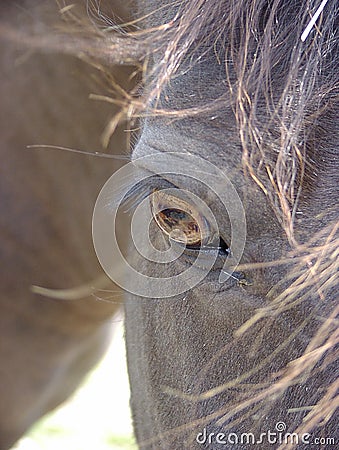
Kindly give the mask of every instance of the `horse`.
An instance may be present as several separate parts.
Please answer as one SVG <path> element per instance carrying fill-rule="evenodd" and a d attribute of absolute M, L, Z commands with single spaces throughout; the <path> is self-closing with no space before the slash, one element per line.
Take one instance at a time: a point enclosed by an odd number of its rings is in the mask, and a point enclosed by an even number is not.
<path fill-rule="evenodd" d="M 133 86 L 123 88 L 103 69 L 106 78 L 111 81 L 110 94 L 91 97 L 120 107 L 103 134 L 105 143 L 114 143 L 116 125 L 126 119 L 133 125 L 131 161 L 116 172 L 101 191 L 94 210 L 93 223 L 94 246 L 99 260 L 114 284 L 126 291 L 124 305 L 127 355 L 134 429 L 140 449 L 257 448 L 334 448 L 336 440 L 336 415 L 337 275 L 337 173 L 335 159 L 338 140 L 337 113 L 338 61 L 335 19 L 338 7 L 329 2 L 241 0 L 159 3 L 144 0 L 132 5 L 129 19 L 116 20 L 119 14 L 100 13 L 91 35 L 88 25 L 74 19 L 72 8 L 62 8 L 63 14 L 70 14 L 71 28 L 46 36 L 46 29 L 25 32 L 27 48 L 77 55 L 98 68 L 117 66 L 130 71 Z M 56 333 L 64 335 L 64 325 L 55 310 L 72 308 L 82 316 L 83 300 L 74 304 L 56 299 L 49 302 L 33 299 L 29 306 L 51 309 Z M 28 317 L 19 329 L 11 323 L 13 353 L 23 359 L 19 336 L 23 327 L 26 340 L 45 327 Z M 111 227 L 119 208 L 127 211 L 128 228 L 119 225 L 129 250 L 120 258 Z M 89 317 L 87 325 L 102 335 L 107 329 L 107 320 L 114 312 L 114 304 L 92 304 L 90 311 L 98 311 L 98 322 Z M 58 270 L 43 277 L 43 267 L 38 268 L 39 284 L 57 288 L 51 276 L 60 280 L 60 266 L 70 275 L 78 265 L 73 263 L 64 269 L 64 248 L 59 259 L 52 255 Z M 51 362 L 64 375 L 46 388 L 59 397 L 70 381 L 64 359 Z M 41 409 L 32 373 L 22 390 L 36 414 L 28 420 L 35 420 Z M 36 357 L 40 364 L 51 364 L 48 345 L 44 340 Z M 80 155 L 77 155 L 77 183 L 90 184 L 92 176 L 84 175 Z M 66 396 L 93 361 L 78 370 L 79 359 L 69 356 L 77 375 Z M 17 31 L 7 27 L 3 33 L 10 42 L 19 42 Z M 38 289 L 34 292 L 58 297 L 56 291 Z M 12 390 L 7 392 L 13 409 L 18 405 Z M 12 414 L 12 426 L 21 431 L 16 414 Z M 70 189 L 62 177 L 63 199 Z M 34 157 L 29 152 L 25 172 Z M 38 376 L 51 377 L 45 369 Z M 48 399 L 43 410 L 53 407 Z M 74 333 L 71 320 L 67 332 Z M 7 410 L 0 414 L 6 422 Z M 79 347 L 72 341 L 73 352 Z M 7 372 L 14 374 L 10 363 Z M 32 348 L 40 344 L 35 338 Z"/>
<path fill-rule="evenodd" d="M 59 8 L 55 2 L 29 2 L 1 5 L 1 28 L 8 30 L 1 37 L 1 152 L 2 160 L 0 196 L 1 214 L 1 335 L 0 354 L 1 364 L 0 449 L 8 449 L 42 416 L 68 398 L 104 353 L 110 341 L 116 315 L 121 307 L 122 298 L 117 289 L 103 273 L 93 249 L 91 234 L 91 220 L 94 203 L 103 183 L 124 161 L 93 157 L 94 151 L 103 150 L 101 135 L 105 125 L 116 111 L 116 107 L 90 100 L 88 95 L 106 93 L 103 82 L 97 82 L 99 70 L 75 57 L 56 52 L 48 53 L 39 51 L 8 38 L 9 29 L 23 32 L 26 24 L 28 36 L 33 36 L 34 27 L 45 26 L 59 16 Z M 120 153 L 127 152 L 127 139 L 124 126 L 120 126 L 106 151 L 108 157 L 117 147 Z M 52 148 L 46 149 L 28 146 L 42 144 L 75 148 L 88 153 L 80 155 Z M 93 297 L 93 287 L 112 290 L 116 293 L 113 301 L 99 301 L 105 294 L 100 290 Z M 122 86 L 127 83 L 130 69 L 120 69 Z"/>

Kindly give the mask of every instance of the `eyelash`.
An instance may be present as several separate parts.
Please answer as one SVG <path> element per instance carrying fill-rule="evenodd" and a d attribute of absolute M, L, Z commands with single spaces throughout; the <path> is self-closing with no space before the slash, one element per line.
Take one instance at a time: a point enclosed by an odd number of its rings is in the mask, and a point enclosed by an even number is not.
<path fill-rule="evenodd" d="M 159 184 L 159 187 L 162 179 L 155 175 L 151 178 L 148 178 L 146 182 L 142 181 L 138 183 L 131 187 L 125 196 L 121 203 L 121 206 L 128 209 L 124 209 L 125 212 L 130 212 L 136 208 L 141 202 L 151 194 L 154 189 L 154 185 Z M 168 184 L 168 187 L 176 188 L 176 186 L 168 182 L 165 183 Z M 164 182 L 162 182 L 162 188 L 164 188 Z M 150 180 L 152 180 L 152 187 L 150 181 Z"/>
<path fill-rule="evenodd" d="M 230 249 L 222 237 L 219 237 L 219 245 L 216 247 L 210 246 L 204 246 L 200 248 L 203 250 L 218 250 L 218 252 L 220 256 L 224 256 L 226 257 L 230 255 Z"/>

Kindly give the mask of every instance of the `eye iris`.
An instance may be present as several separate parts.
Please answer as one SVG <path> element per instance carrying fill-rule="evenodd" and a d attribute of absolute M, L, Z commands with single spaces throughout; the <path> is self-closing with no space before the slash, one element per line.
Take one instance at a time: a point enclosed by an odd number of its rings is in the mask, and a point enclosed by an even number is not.
<path fill-rule="evenodd" d="M 165 209 L 159 213 L 159 216 L 167 223 L 171 226 L 178 224 L 181 221 L 183 221 L 187 219 L 187 213 L 181 210 L 177 209 Z"/>
<path fill-rule="evenodd" d="M 156 216 L 157 221 L 160 227 L 168 234 L 176 230 L 181 232 L 186 236 L 187 244 L 192 245 L 198 245 L 201 241 L 201 235 L 200 228 L 198 224 L 192 216 L 184 211 L 174 208 L 168 208 L 159 212 Z M 180 238 L 180 236 L 176 236 L 175 239 L 180 242 L 184 242 L 184 238 Z"/>

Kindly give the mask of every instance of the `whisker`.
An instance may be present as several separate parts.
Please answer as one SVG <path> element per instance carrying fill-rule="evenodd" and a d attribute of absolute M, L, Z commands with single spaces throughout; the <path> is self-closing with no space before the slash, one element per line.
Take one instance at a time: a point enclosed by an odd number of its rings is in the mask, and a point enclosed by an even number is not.
<path fill-rule="evenodd" d="M 35 285 L 31 285 L 30 289 L 32 293 L 50 298 L 62 300 L 79 300 L 91 296 L 97 289 L 96 284 L 99 288 L 103 288 L 113 283 L 106 275 L 100 275 L 90 283 L 86 283 L 76 287 L 67 289 L 53 289 Z"/>
<path fill-rule="evenodd" d="M 27 145 L 26 148 L 29 149 L 35 148 L 44 149 L 54 149 L 64 151 L 92 156 L 105 158 L 110 159 L 122 160 L 126 161 L 130 161 L 130 156 L 128 155 L 121 155 L 123 154 L 116 155 L 108 154 L 95 151 L 96 152 L 90 152 L 78 149 L 54 145 L 44 144 L 35 144 L 31 145 Z"/>
<path fill-rule="evenodd" d="M 124 303 L 124 301 L 122 300 L 118 301 L 114 301 L 113 298 L 119 297 L 119 295 L 113 296 L 112 296 L 105 298 L 99 296 L 95 294 L 92 294 L 92 297 L 96 300 L 100 302 L 108 303 L 113 304 L 123 305 Z M 120 297 L 122 296 L 120 292 Z"/>

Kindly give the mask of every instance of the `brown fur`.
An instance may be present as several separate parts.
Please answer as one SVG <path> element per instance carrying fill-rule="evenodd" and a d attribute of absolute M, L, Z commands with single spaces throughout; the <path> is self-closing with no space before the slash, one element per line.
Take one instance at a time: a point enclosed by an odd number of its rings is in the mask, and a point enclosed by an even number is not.
<path fill-rule="evenodd" d="M 0 132 L 1 164 L 0 195 L 1 199 L 0 252 L 1 267 L 0 362 L 0 449 L 7 449 L 43 414 L 54 408 L 72 393 L 87 372 L 102 355 L 108 343 L 112 328 L 113 317 L 122 302 L 119 291 L 109 280 L 104 278 L 94 252 L 91 237 L 91 220 L 94 203 L 103 184 L 121 162 L 76 154 L 55 149 L 27 148 L 28 145 L 41 144 L 71 147 L 92 153 L 103 151 L 113 154 L 126 152 L 128 139 L 123 126 L 119 128 L 108 149 L 104 150 L 100 139 L 106 123 L 115 115 L 117 108 L 88 99 L 91 93 L 107 93 L 97 71 L 73 57 L 56 54 L 42 55 L 1 35 L 1 85 Z M 47 9 L 56 19 L 57 9 L 53 3 L 24 2 L 7 5 L 1 9 L 1 23 L 10 24 L 13 30 L 22 30 Z M 56 290 L 75 289 L 73 300 L 58 300 L 32 293 L 32 285 Z M 114 289 L 115 301 L 107 302 L 96 300 L 104 295 L 96 290 L 104 287 Z M 123 80 L 128 80 L 129 70 L 121 70 Z M 88 288 L 78 290 L 87 283 Z"/>

